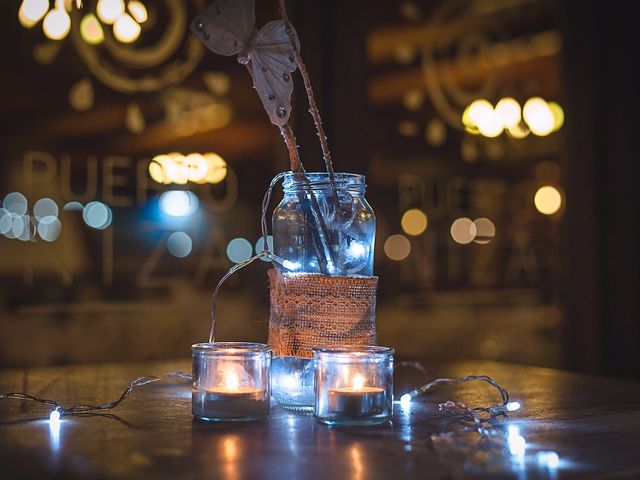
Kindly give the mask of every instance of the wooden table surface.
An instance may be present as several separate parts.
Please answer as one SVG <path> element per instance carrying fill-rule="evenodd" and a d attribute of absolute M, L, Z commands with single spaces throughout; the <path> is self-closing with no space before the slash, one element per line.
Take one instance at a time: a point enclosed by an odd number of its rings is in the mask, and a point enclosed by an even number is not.
<path fill-rule="evenodd" d="M 504 462 L 477 467 L 478 449 L 468 452 L 434 446 L 429 435 L 453 427 L 452 420 L 438 412 L 436 402 L 452 398 L 474 404 L 496 401 L 494 392 L 480 384 L 458 387 L 445 387 L 403 409 L 396 402 L 392 423 L 378 427 L 329 427 L 316 423 L 312 417 L 274 407 L 267 421 L 247 424 L 205 424 L 192 420 L 190 409 L 190 386 L 188 381 L 172 381 L 147 386 L 137 391 L 112 413 L 116 416 L 63 417 L 59 431 L 50 428 L 47 407 L 19 400 L 0 400 L 0 478 L 110 478 L 137 479 L 220 478 L 347 479 L 404 478 L 640 478 L 640 382 L 605 379 L 545 369 L 486 362 L 461 362 L 446 365 L 424 362 L 430 377 L 486 374 L 495 377 L 523 407 L 500 424 L 501 429 L 516 425 L 528 444 L 528 454 L 523 462 L 514 462 L 507 453 Z M 64 405 L 79 403 L 101 403 L 115 399 L 133 378 L 179 370 L 190 371 L 189 361 L 94 365 L 0 371 L 0 392 L 18 391 L 58 400 Z M 561 458 L 558 469 L 540 468 L 534 454 L 541 450 L 555 450 Z M 409 381 L 409 371 L 398 371 L 396 384 Z"/>

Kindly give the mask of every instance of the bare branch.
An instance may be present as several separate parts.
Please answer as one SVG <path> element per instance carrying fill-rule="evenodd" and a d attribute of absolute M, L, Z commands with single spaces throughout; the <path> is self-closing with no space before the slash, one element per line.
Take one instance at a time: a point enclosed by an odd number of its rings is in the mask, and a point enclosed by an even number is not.
<path fill-rule="evenodd" d="M 304 169 L 300 160 L 295 136 L 292 129 L 287 122 L 286 124 L 280 127 L 280 132 L 283 137 L 288 150 L 290 162 L 291 172 L 304 172 Z"/>

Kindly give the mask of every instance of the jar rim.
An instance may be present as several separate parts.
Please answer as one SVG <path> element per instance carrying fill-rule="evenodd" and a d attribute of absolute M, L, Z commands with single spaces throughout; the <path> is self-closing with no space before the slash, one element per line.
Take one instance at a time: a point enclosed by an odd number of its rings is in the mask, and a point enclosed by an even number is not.
<path fill-rule="evenodd" d="M 313 188 L 329 188 L 332 184 L 329 172 L 306 172 L 305 175 L 309 183 L 296 181 L 296 172 L 289 171 L 284 174 L 283 186 L 286 190 L 292 188 L 299 188 L 306 184 Z M 334 172 L 332 181 L 340 187 L 353 188 L 360 189 L 366 187 L 366 178 L 363 174 L 344 172 Z"/>
<path fill-rule="evenodd" d="M 227 355 L 241 355 L 247 353 L 265 353 L 272 352 L 272 349 L 266 344 L 250 342 L 205 342 L 203 343 L 197 343 L 192 345 L 192 349 L 193 353 L 213 354 L 219 353 Z"/>
<path fill-rule="evenodd" d="M 392 355 L 396 352 L 393 348 L 381 346 L 371 346 L 365 345 L 363 346 L 354 346 L 332 347 L 325 347 L 311 348 L 315 355 L 326 355 L 347 356 L 355 358 L 360 358 L 368 356 L 385 356 Z"/>
<path fill-rule="evenodd" d="M 358 179 L 362 179 L 363 182 L 366 177 L 364 175 L 359 173 L 343 172 L 334 172 L 333 174 L 335 178 L 347 180 L 347 179 L 351 179 L 355 180 Z M 324 170 L 320 172 L 306 172 L 304 173 L 307 177 L 312 176 L 322 178 L 330 178 L 330 174 Z M 285 178 L 292 177 L 300 172 L 287 171 L 284 172 Z"/>

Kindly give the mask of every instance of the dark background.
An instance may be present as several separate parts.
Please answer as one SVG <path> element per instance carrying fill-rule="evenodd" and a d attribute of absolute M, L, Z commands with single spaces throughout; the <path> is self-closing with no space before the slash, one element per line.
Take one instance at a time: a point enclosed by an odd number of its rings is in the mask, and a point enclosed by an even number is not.
<path fill-rule="evenodd" d="M 375 271 L 380 277 L 378 328 L 380 344 L 393 346 L 401 356 L 484 359 L 566 368 L 615 376 L 640 377 L 638 286 L 638 90 L 633 17 L 611 3 L 535 1 L 431 2 L 292 1 L 287 4 L 315 90 L 337 170 L 367 175 L 367 197 L 378 217 Z M 230 263 L 224 252 L 229 239 L 243 236 L 253 244 L 259 237 L 259 203 L 272 175 L 288 168 L 286 151 L 276 128 L 270 125 L 243 66 L 206 50 L 185 78 L 148 92 L 127 92 L 112 86 L 84 61 L 71 35 L 61 41 L 46 41 L 40 22 L 29 30 L 18 23 L 19 1 L 3 2 L 0 12 L 0 202 L 9 192 L 24 192 L 31 210 L 37 198 L 50 197 L 61 207 L 69 201 L 104 201 L 113 211 L 113 224 L 104 231 L 85 226 L 80 212 L 61 209 L 62 235 L 54 242 L 16 240 L 0 236 L 0 366 L 19 366 L 187 357 L 191 343 L 207 339 L 209 294 Z M 443 94 L 455 120 L 473 98 L 486 97 L 492 104 L 509 95 L 522 104 L 535 95 L 562 105 L 565 125 L 548 136 L 484 138 L 465 131 L 461 122 L 449 121 L 438 104 Z M 220 339 L 265 341 L 268 315 L 266 264 L 240 271 L 222 291 L 218 332 Z M 155 155 L 170 153 L 216 152 L 226 160 L 230 173 L 222 185 L 159 185 L 148 177 L 147 165 Z M 143 68 L 117 58 L 104 46 L 95 47 L 99 64 L 126 78 L 168 78 L 188 55 L 189 32 L 184 32 L 169 59 Z M 307 109 L 304 91 L 297 72 L 292 124 L 308 171 L 322 169 L 320 150 Z M 430 220 L 425 233 L 409 237 L 412 252 L 402 261 L 389 260 L 383 247 L 388 236 L 402 233 L 400 219 L 408 208 L 421 208 Z M 180 221 L 158 214 L 157 196 L 166 189 L 193 190 L 201 200 L 198 214 Z M 448 230 L 458 217 L 490 218 L 497 231 L 489 243 L 456 244 Z M 148 48 L 161 40 L 176 17 L 168 2 L 145 2 L 154 21 L 128 49 Z M 541 215 L 533 205 L 534 193 L 545 184 L 562 191 L 563 206 L 554 216 Z M 30 185 L 25 178 L 25 163 L 35 150 L 56 164 L 50 176 Z M 193 251 L 185 258 L 172 257 L 166 250 L 167 235 L 179 229 L 193 238 Z M 91 85 L 93 100 L 89 109 L 77 112 L 70 106 L 69 93 L 82 80 Z M 231 109 L 230 121 L 222 126 L 196 113 L 211 102 Z M 257 0 L 258 27 L 278 16 L 276 2 Z M 125 157 L 114 172 L 122 177 L 110 197 L 107 165 L 111 156 Z M 228 90 L 212 91 L 206 79 L 210 73 L 229 82 Z M 175 2 L 189 20 L 200 9 L 198 2 Z M 142 130 L 129 126 L 131 108 L 145 118 Z M 96 180 L 95 196 L 82 200 L 88 177 Z M 410 91 L 423 99 L 414 109 L 402 103 Z M 185 114 L 175 123 L 167 112 L 178 102 Z M 237 178 L 237 199 L 224 205 L 220 199 L 234 197 L 230 176 Z M 189 122 L 199 127 L 194 131 L 180 130 Z M 437 87 L 426 76 L 435 72 Z M 94 161 L 96 177 L 87 176 Z M 70 165 L 68 180 L 62 165 Z"/>

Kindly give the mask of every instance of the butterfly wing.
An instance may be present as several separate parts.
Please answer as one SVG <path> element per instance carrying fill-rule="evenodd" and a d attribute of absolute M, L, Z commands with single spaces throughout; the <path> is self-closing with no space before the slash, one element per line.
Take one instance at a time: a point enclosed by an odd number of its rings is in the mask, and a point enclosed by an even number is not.
<path fill-rule="evenodd" d="M 265 109 L 274 125 L 282 126 L 288 121 L 291 109 L 291 97 L 293 90 L 293 81 L 292 74 L 297 68 L 295 60 L 293 47 L 290 42 L 285 23 L 281 21 L 272 21 L 259 30 L 250 53 L 250 68 L 254 84 Z M 293 33 L 296 43 L 296 49 L 299 49 L 299 42 L 294 29 Z"/>
<path fill-rule="evenodd" d="M 255 31 L 255 0 L 215 0 L 200 14 L 195 17 L 191 24 L 191 30 L 207 47 L 215 53 L 228 56 L 235 55 L 247 46 Z"/>

